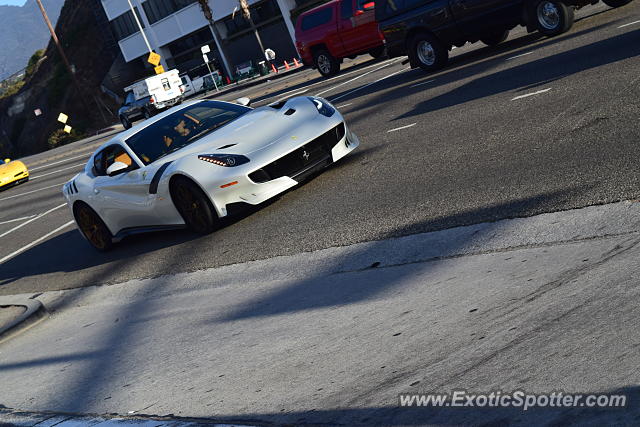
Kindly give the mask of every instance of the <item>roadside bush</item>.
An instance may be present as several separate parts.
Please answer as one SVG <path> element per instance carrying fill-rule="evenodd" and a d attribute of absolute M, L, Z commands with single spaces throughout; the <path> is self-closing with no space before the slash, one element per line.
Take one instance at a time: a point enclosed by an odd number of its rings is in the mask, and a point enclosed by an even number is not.
<path fill-rule="evenodd" d="M 37 66 L 40 60 L 43 56 L 45 51 L 44 49 L 40 49 L 35 52 L 30 58 L 28 62 L 27 66 L 25 70 L 25 80 L 30 78 L 35 72 L 37 70 Z"/>
<path fill-rule="evenodd" d="M 0 99 L 4 98 L 9 97 L 19 92 L 22 87 L 24 86 L 25 82 L 24 80 L 20 80 L 12 84 L 5 88 L 0 88 Z"/>
<path fill-rule="evenodd" d="M 70 134 L 66 133 L 63 129 L 58 129 L 52 133 L 49 137 L 47 141 L 50 149 L 54 148 L 71 143 L 83 138 L 85 135 L 73 128 Z"/>

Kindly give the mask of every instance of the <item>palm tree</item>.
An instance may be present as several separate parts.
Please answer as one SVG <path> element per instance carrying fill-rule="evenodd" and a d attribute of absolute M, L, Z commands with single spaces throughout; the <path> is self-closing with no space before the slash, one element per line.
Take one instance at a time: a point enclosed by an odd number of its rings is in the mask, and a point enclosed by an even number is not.
<path fill-rule="evenodd" d="M 239 0 L 239 5 L 245 19 L 248 20 L 252 28 L 257 41 L 261 52 L 265 51 L 263 44 L 256 27 L 251 17 L 249 6 L 247 0 Z"/>
<path fill-rule="evenodd" d="M 200 6 L 202 13 L 209 23 L 209 27 L 212 33 L 218 42 L 218 49 L 220 50 L 220 54 L 222 58 L 223 65 L 228 76 L 233 77 L 234 75 L 231 69 L 231 64 L 228 63 L 230 60 L 220 34 L 216 27 L 212 11 L 209 5 L 208 0 L 197 0 Z"/>

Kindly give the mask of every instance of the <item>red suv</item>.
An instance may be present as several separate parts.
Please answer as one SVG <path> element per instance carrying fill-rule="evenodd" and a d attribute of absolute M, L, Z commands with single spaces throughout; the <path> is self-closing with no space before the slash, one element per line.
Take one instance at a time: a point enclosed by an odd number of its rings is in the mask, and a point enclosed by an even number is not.
<path fill-rule="evenodd" d="M 384 54 L 384 39 L 375 19 L 375 2 L 370 0 L 334 0 L 303 13 L 298 18 L 296 25 L 296 46 L 304 63 L 318 69 L 325 78 L 339 73 L 341 60 L 346 57 L 352 58 L 363 53 L 368 53 L 377 58 Z"/>

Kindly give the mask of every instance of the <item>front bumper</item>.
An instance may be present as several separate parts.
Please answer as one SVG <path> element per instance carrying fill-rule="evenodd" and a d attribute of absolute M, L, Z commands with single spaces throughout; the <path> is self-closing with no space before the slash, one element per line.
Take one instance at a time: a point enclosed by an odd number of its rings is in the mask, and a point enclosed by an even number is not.
<path fill-rule="evenodd" d="M 16 185 L 28 179 L 29 175 L 28 171 L 23 171 L 23 172 L 16 174 L 12 177 L 8 177 L 0 178 L 0 188 L 2 188 L 7 187 L 12 185 Z"/>
<path fill-rule="evenodd" d="M 247 172 L 232 178 L 227 178 L 228 182 L 217 186 L 217 190 L 210 195 L 219 216 L 223 217 L 228 215 L 227 209 L 229 205 L 236 205 L 240 203 L 255 205 L 262 203 L 284 192 L 324 169 L 348 154 L 359 146 L 360 142 L 357 136 L 342 124 L 345 130 L 343 135 L 333 144 L 324 149 L 313 146 L 322 136 L 311 141 L 280 157 L 258 165 L 254 164 Z M 297 156 L 303 160 L 296 163 L 293 158 Z M 225 187 L 220 187 L 233 183 Z"/>

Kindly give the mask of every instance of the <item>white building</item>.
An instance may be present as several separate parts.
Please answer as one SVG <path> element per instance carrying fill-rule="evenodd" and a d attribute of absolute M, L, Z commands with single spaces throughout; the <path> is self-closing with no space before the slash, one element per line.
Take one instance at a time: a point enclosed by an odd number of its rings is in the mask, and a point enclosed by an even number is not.
<path fill-rule="evenodd" d="M 277 53 L 277 61 L 291 61 L 297 54 L 294 44 L 294 24 L 290 13 L 297 5 L 295 0 L 249 0 L 251 20 L 244 19 L 238 0 L 208 0 L 221 40 L 216 40 L 197 0 L 131 0 L 153 50 L 162 56 L 162 64 L 166 69 L 177 68 L 181 71 L 197 70 L 204 65 L 200 48 L 207 43 L 211 49 L 209 56 L 214 58 L 220 71 L 229 71 L 234 74 L 237 67 L 249 61 L 255 65 L 264 59 L 263 48 L 271 48 Z M 128 0 L 100 0 L 125 61 L 146 61 L 149 52 L 131 11 Z M 221 44 L 228 57 L 224 59 L 221 54 Z"/>

